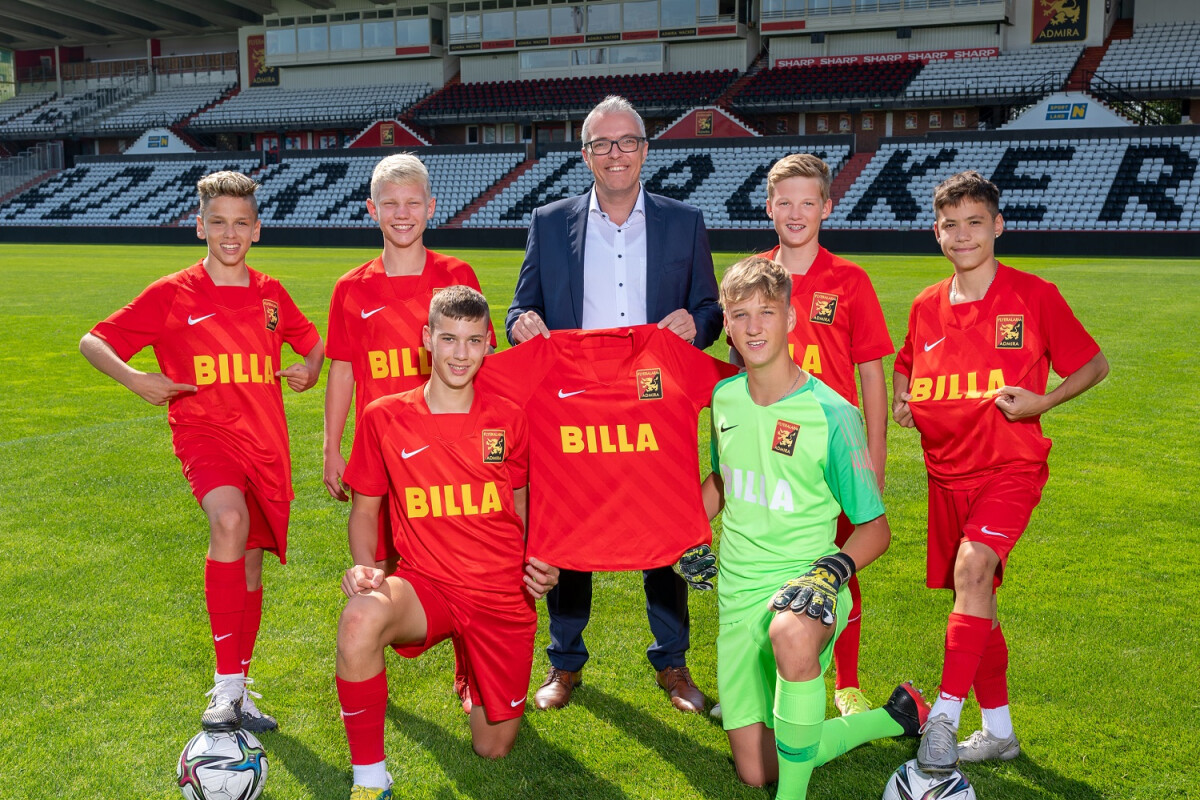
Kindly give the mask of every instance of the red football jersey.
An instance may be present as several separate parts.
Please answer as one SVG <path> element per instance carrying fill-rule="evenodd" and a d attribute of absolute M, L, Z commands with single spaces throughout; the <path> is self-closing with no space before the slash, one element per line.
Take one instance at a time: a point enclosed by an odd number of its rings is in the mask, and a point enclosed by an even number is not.
<path fill-rule="evenodd" d="M 387 496 L 395 545 L 402 562 L 433 582 L 475 595 L 512 595 L 508 601 L 531 610 L 532 606 L 514 598 L 522 594 L 525 556 L 524 528 L 514 506 L 513 491 L 528 484 L 528 433 L 525 413 L 507 399 L 477 391 L 469 414 L 432 414 L 425 400 L 423 386 L 374 401 L 365 409 L 343 480 L 356 491 L 371 496 Z"/>
<path fill-rule="evenodd" d="M 894 350 L 879 301 L 869 277 L 861 267 L 821 247 L 815 260 L 804 275 L 793 274 L 791 303 L 796 313 L 796 325 L 789 337 L 789 349 L 795 363 L 819 378 L 849 402 L 858 407 L 858 394 L 854 371 L 855 365 L 892 355 Z M 779 246 L 758 255 L 775 261 L 779 251 Z"/>
<path fill-rule="evenodd" d="M 386 273 L 381 256 L 348 272 L 336 282 L 330 305 L 326 354 L 328 358 L 349 362 L 352 366 L 356 395 L 356 421 L 368 404 L 379 397 L 407 390 L 423 384 L 431 372 L 429 355 L 422 345 L 422 328 L 427 322 L 431 298 L 440 289 L 454 285 L 463 285 L 480 290 L 477 277 L 469 265 L 453 257 L 427 250 L 425 266 L 419 275 L 389 277 Z M 495 347 L 495 335 L 489 319 L 489 343 Z"/>
<path fill-rule="evenodd" d="M 162 374 L 176 382 L 198 386 L 197 393 L 181 395 L 169 403 L 168 416 L 177 456 L 184 462 L 190 437 L 197 436 L 216 441 L 242 464 L 252 484 L 269 500 L 292 500 L 290 453 L 280 382 L 274 373 L 283 367 L 280 350 L 284 341 L 300 354 L 307 354 L 320 341 L 316 328 L 298 309 L 279 281 L 249 269 L 249 287 L 215 286 L 201 261 L 189 268 L 155 281 L 129 304 L 95 326 L 91 332 L 108 343 L 126 361 L 146 346 L 152 346 Z"/>
<path fill-rule="evenodd" d="M 1061 377 L 1073 373 L 1101 351 L 1053 284 L 1037 276 L 1000 265 L 990 289 L 981 301 L 950 305 L 949 278 L 920 292 L 911 309 L 905 342 L 895 361 L 895 370 L 909 377 L 910 407 L 922 441 L 928 471 L 932 479 L 962 487 L 1008 465 L 1045 463 L 1051 446 L 1036 417 L 1010 423 L 993 401 L 996 391 L 1005 384 L 1044 394 L 1051 365 Z"/>
<path fill-rule="evenodd" d="M 526 410 L 531 422 L 530 522 L 528 553 L 553 565 L 580 571 L 646 569 L 674 563 L 687 548 L 712 539 L 701 499 L 697 424 L 700 411 L 709 404 L 715 383 L 738 372 L 734 366 L 713 359 L 667 330 L 646 325 L 622 329 L 556 331 L 549 340 L 539 336 L 507 351 L 486 357 L 476 379 L 476 389 L 504 394 Z"/>

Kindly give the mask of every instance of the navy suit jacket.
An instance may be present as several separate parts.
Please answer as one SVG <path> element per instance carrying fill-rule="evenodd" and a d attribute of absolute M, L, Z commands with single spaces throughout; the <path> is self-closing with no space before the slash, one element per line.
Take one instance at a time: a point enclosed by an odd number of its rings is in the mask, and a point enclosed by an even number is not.
<path fill-rule="evenodd" d="M 693 315 L 697 330 L 694 346 L 706 349 L 718 336 L 722 323 L 713 264 L 701 211 L 691 205 L 647 192 L 643 195 L 646 218 L 646 322 L 655 324 L 676 309 L 686 309 Z M 582 328 L 584 277 L 584 252 L 590 192 L 544 205 L 534 211 L 528 235 L 526 252 L 504 327 L 511 344 L 513 324 L 522 313 L 533 309 L 551 330 Z"/>

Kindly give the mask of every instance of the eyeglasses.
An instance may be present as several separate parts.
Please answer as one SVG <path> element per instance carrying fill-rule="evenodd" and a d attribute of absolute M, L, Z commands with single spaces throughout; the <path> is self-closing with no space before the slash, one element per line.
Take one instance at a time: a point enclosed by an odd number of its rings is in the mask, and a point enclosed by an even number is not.
<path fill-rule="evenodd" d="M 602 156 L 610 153 L 615 144 L 621 152 L 630 153 L 636 151 L 648 138 L 637 136 L 625 136 L 618 140 L 606 139 L 596 139 L 583 145 L 594 155 Z"/>

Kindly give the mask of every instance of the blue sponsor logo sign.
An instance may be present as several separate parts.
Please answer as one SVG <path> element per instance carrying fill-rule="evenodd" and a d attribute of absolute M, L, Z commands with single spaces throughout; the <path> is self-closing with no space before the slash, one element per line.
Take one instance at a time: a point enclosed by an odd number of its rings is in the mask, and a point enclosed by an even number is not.
<path fill-rule="evenodd" d="M 1087 102 L 1080 103 L 1052 103 L 1048 105 L 1045 119 L 1048 121 L 1082 120 L 1086 118 L 1088 106 Z"/>

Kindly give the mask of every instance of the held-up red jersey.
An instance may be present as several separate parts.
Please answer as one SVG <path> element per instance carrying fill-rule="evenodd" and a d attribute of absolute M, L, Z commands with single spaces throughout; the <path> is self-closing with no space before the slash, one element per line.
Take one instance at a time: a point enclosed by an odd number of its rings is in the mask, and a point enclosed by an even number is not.
<path fill-rule="evenodd" d="M 859 406 L 854 365 L 889 356 L 894 350 L 879 301 L 869 277 L 861 267 L 821 247 L 815 260 L 804 275 L 793 274 L 791 303 L 796 315 L 796 326 L 789 335 L 789 348 L 794 362 L 826 384 L 853 405 Z M 757 255 L 773 260 L 778 257 L 777 247 Z"/>
<path fill-rule="evenodd" d="M 395 545 L 403 564 L 438 584 L 472 595 L 509 595 L 516 613 L 531 613 L 532 606 L 522 599 L 525 556 L 524 527 L 514 506 L 513 491 L 528 484 L 528 431 L 525 413 L 511 401 L 477 390 L 468 414 L 432 414 L 424 398 L 423 386 L 373 401 L 364 412 L 343 480 L 360 494 L 387 497 Z"/>
<path fill-rule="evenodd" d="M 379 397 L 407 390 L 423 384 L 431 372 L 429 355 L 422 345 L 422 328 L 427 322 L 431 298 L 440 289 L 454 285 L 463 285 L 479 290 L 481 286 L 469 264 L 450 256 L 426 250 L 426 262 L 420 275 L 388 277 L 380 256 L 345 274 L 336 283 L 330 304 L 326 358 L 350 362 L 355 384 L 356 422 L 368 404 Z M 489 319 L 489 343 L 495 347 L 495 335 Z"/>
<path fill-rule="evenodd" d="M 216 286 L 201 263 L 155 281 L 130 303 L 93 327 L 92 333 L 110 345 L 125 362 L 146 346 L 152 346 L 161 372 L 174 382 L 197 385 L 197 392 L 184 394 L 169 402 L 168 413 L 176 455 L 187 464 L 190 442 L 216 443 L 240 463 L 252 485 L 268 500 L 288 501 L 293 498 L 288 437 L 279 378 L 273 373 L 282 368 L 281 345 L 286 342 L 298 353 L 307 355 L 319 340 L 316 327 L 300 312 L 280 282 L 250 268 L 248 287 Z"/>
<path fill-rule="evenodd" d="M 697 424 L 700 411 L 708 405 L 715 383 L 738 372 L 736 368 L 706 355 L 667 330 L 647 325 L 632 328 L 554 331 L 549 339 L 538 336 L 514 348 L 485 358 L 475 382 L 478 392 L 496 392 L 512 399 L 530 415 L 531 443 L 529 554 L 556 566 L 585 571 L 645 569 L 674 563 L 687 548 L 712 539 L 700 492 Z"/>
<path fill-rule="evenodd" d="M 895 361 L 895 370 L 909 377 L 910 408 L 921 437 L 928 473 L 933 480 L 965 489 L 999 469 L 1017 464 L 1045 464 L 1052 442 L 1042 434 L 1039 417 L 1010 423 L 993 401 L 998 388 L 1010 384 L 1044 395 L 1051 365 L 1061 377 L 1073 373 L 1101 351 L 1053 284 L 1034 275 L 999 265 L 994 281 L 982 301 L 950 305 L 949 296 L 950 278 L 922 291 L 912 305 L 905 342 Z"/>

